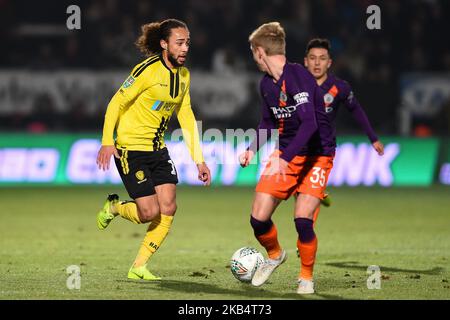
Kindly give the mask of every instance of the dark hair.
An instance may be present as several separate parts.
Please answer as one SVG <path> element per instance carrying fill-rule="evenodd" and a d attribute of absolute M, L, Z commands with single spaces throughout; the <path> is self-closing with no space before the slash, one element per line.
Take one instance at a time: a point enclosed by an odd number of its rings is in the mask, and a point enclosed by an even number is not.
<path fill-rule="evenodd" d="M 171 30 L 177 28 L 181 28 L 188 29 L 186 24 L 182 21 L 175 19 L 168 19 L 161 22 L 154 22 L 142 25 L 141 30 L 142 33 L 136 41 L 135 44 L 138 49 L 146 56 L 150 56 L 156 54 L 162 53 L 162 48 L 159 41 L 163 39 L 167 41 L 171 34 Z"/>
<path fill-rule="evenodd" d="M 329 40 L 324 38 L 315 38 L 311 40 L 310 40 L 307 46 L 306 50 L 305 55 L 308 55 L 309 51 L 313 48 L 322 48 L 327 50 L 330 56 L 331 56 L 331 45 Z"/>

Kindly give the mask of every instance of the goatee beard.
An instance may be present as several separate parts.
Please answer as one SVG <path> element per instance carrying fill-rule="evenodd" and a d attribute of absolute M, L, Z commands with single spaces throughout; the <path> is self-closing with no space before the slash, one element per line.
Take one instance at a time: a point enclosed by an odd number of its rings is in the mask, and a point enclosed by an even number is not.
<path fill-rule="evenodd" d="M 176 59 L 171 55 L 169 53 L 168 58 L 168 59 L 173 66 L 176 67 L 181 67 L 183 64 L 178 63 Z"/>

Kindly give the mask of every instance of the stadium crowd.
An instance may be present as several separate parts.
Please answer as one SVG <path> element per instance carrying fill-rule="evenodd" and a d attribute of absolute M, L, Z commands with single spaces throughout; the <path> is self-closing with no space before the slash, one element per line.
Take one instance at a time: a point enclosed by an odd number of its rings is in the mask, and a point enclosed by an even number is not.
<path fill-rule="evenodd" d="M 0 36 L 4 50 L 0 50 L 0 69 L 24 69 L 36 71 L 48 71 L 64 69 L 115 70 L 128 70 L 141 59 L 133 44 L 139 32 L 139 25 L 169 17 L 175 17 L 186 21 L 190 29 L 192 42 L 187 65 L 193 70 L 232 74 L 238 72 L 255 72 L 247 39 L 251 30 L 265 22 L 276 20 L 282 23 L 287 33 L 287 55 L 290 60 L 302 62 L 306 43 L 313 37 L 326 37 L 331 40 L 334 63 L 332 70 L 338 76 L 349 81 L 371 120 L 375 129 L 382 134 L 394 134 L 398 132 L 398 117 L 400 78 L 405 72 L 450 72 L 450 42 L 444 39 L 445 30 L 450 30 L 450 21 L 448 17 L 450 2 L 443 0 L 399 0 L 379 1 L 357 0 L 219 0 L 207 2 L 203 0 L 154 0 L 125 1 L 121 0 L 65 1 L 24 1 L 0 0 Z M 83 115 L 83 100 L 76 101 L 70 109 L 61 114 L 55 114 L 55 102 L 45 95 L 36 98 L 32 114 L 1 113 L 0 130 L 22 129 L 52 131 L 66 129 L 78 131 L 98 131 L 105 106 L 99 106 L 99 112 Z M 67 17 L 66 6 L 75 3 L 82 9 L 81 30 L 68 31 L 65 25 Z M 374 3 L 381 7 L 381 30 L 370 30 L 365 26 L 368 15 L 365 8 Z M 351 117 L 345 116 L 340 121 L 344 132 L 352 132 L 354 125 Z"/>

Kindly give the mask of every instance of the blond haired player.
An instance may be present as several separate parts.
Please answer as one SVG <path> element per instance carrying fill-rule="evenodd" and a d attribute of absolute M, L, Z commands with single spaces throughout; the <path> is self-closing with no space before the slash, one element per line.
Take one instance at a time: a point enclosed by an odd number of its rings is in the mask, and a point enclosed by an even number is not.
<path fill-rule="evenodd" d="M 314 231 L 313 214 L 323 198 L 329 173 L 332 167 L 335 150 L 335 139 L 329 119 L 325 112 L 315 79 L 302 65 L 288 62 L 285 55 L 285 31 L 277 21 L 261 25 L 250 35 L 249 40 L 253 57 L 259 69 L 265 74 L 260 83 L 260 92 L 262 99 L 262 115 L 259 130 L 279 129 L 279 149 L 275 151 L 257 185 L 250 221 L 256 238 L 266 250 L 269 257 L 262 266 L 258 268 L 252 280 L 252 285 L 259 286 L 265 283 L 274 270 L 287 259 L 286 251 L 279 244 L 275 225 L 270 218 L 282 200 L 286 200 L 292 195 L 296 197 L 294 216 L 295 227 L 298 233 L 297 244 L 301 262 L 298 278 L 297 294 L 314 294 L 313 270 L 318 241 Z M 247 166 L 258 149 L 264 141 L 256 139 L 245 153 L 240 155 L 241 166 Z"/>

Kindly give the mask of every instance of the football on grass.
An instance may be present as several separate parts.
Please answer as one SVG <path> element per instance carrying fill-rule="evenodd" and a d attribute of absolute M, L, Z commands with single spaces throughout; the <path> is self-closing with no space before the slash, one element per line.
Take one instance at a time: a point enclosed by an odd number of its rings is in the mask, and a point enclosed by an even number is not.
<path fill-rule="evenodd" d="M 264 261 L 264 257 L 259 251 L 254 248 L 250 247 L 242 247 L 235 252 L 232 256 L 230 261 L 231 271 L 235 278 L 242 282 L 250 282 L 254 274 L 257 269 Z"/>

